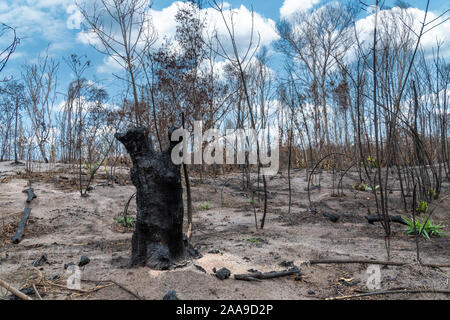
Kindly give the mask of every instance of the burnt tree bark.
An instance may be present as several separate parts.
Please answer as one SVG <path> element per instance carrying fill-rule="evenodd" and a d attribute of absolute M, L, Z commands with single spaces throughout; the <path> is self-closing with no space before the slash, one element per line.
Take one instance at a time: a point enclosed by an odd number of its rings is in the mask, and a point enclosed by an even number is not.
<path fill-rule="evenodd" d="M 368 221 L 368 223 L 373 224 L 374 222 L 378 222 L 383 221 L 384 218 L 379 216 L 380 215 L 372 214 L 366 217 Z M 404 219 L 400 216 L 388 216 L 389 221 L 392 222 L 401 223 L 399 224 L 407 225 L 407 224 Z"/>
<path fill-rule="evenodd" d="M 34 192 L 34 189 L 31 187 L 27 189 L 23 191 L 23 192 L 28 194 L 26 202 L 28 203 L 32 203 L 30 202 L 37 197 Z"/>
<path fill-rule="evenodd" d="M 183 207 L 180 165 L 175 165 L 171 160 L 171 151 L 178 142 L 171 142 L 167 150 L 160 152 L 155 151 L 150 141 L 148 129 L 143 127 L 129 129 L 126 133 L 119 133 L 114 136 L 124 145 L 131 157 L 133 165 L 130 171 L 131 179 L 137 190 L 136 196 L 137 210 L 136 226 L 132 238 L 132 252 L 130 266 L 140 265 L 149 267 L 153 269 L 164 270 L 169 269 L 176 261 L 185 258 L 186 244 L 184 240 L 182 230 L 184 211 Z M 169 132 L 169 142 L 172 131 L 172 128 Z"/>
<path fill-rule="evenodd" d="M 16 244 L 20 243 L 24 236 L 25 231 L 25 227 L 27 223 L 27 221 L 31 213 L 31 208 L 27 207 L 26 207 L 23 212 L 21 220 L 19 221 L 17 229 L 15 234 L 12 238 L 12 242 L 15 244 Z"/>

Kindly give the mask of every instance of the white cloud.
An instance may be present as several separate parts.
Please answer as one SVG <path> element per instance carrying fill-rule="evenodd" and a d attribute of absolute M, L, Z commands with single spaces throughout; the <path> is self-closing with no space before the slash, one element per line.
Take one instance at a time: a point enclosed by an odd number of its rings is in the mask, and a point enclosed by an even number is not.
<path fill-rule="evenodd" d="M 285 0 L 281 8 L 280 9 L 280 17 L 283 18 L 288 18 L 293 14 L 300 11 L 304 11 L 309 9 L 311 8 L 321 0 Z"/>
<path fill-rule="evenodd" d="M 17 51 L 13 53 L 9 59 L 12 61 L 14 60 L 21 59 L 27 56 L 27 53 L 25 52 L 17 52 Z"/>
<path fill-rule="evenodd" d="M 53 48 L 67 48 L 71 42 L 71 38 L 66 27 L 65 18 L 65 8 L 74 0 L 42 0 L 38 1 L 24 0 L 19 1 L 12 1 L 0 4 L 0 21 L 16 29 L 17 35 L 21 40 L 21 44 L 38 41 L 45 44 L 51 43 L 58 43 Z"/>
<path fill-rule="evenodd" d="M 32 37 L 37 35 L 41 35 L 47 38 L 51 38 L 61 32 L 59 22 L 56 20 L 47 12 L 42 11 L 35 7 L 23 6 L 14 6 L 5 11 L 0 12 L 0 21 L 1 21 L 13 27 L 17 28 L 17 31 L 21 37 Z"/>
<path fill-rule="evenodd" d="M 5 11 L 7 11 L 9 7 L 8 4 L 3 2 L 4 3 L 0 3 L 0 12 Z"/>
<path fill-rule="evenodd" d="M 175 17 L 181 5 L 185 7 L 186 3 L 179 1 L 175 1 L 167 7 L 160 10 L 150 9 L 149 13 L 155 29 L 158 35 L 158 39 L 155 46 L 160 46 L 163 42 L 165 37 L 173 40 L 176 33 L 177 23 Z M 228 3 L 224 3 L 225 13 L 225 17 L 230 24 L 230 14 L 232 15 L 234 24 L 236 43 L 241 55 L 247 49 L 252 35 L 252 12 L 242 4 L 239 8 L 232 9 Z M 257 45 L 259 36 L 259 47 L 267 46 L 280 37 L 276 31 L 275 21 L 266 18 L 254 11 L 253 16 L 253 48 Z M 212 8 L 203 8 L 202 13 L 206 18 L 207 30 L 207 34 L 211 36 L 216 32 L 226 52 L 232 56 L 233 52 L 232 46 L 227 29 L 222 17 L 218 11 Z M 77 41 L 86 44 L 100 44 L 94 34 L 89 34 L 83 31 L 77 34 Z M 105 64 L 97 70 L 101 72 L 107 72 L 110 67 L 116 64 L 112 59 L 105 59 Z M 178 45 L 174 41 L 173 46 Z"/>
<path fill-rule="evenodd" d="M 225 13 L 225 18 L 229 27 L 231 27 L 231 15 L 235 25 L 234 26 L 236 43 L 237 47 L 241 54 L 246 51 L 252 37 L 252 27 L 253 29 L 253 37 L 254 47 L 257 43 L 259 37 L 259 46 L 261 47 L 270 45 L 274 41 L 279 39 L 279 35 L 276 31 L 275 21 L 261 16 L 258 12 L 253 12 L 253 26 L 252 23 L 252 12 L 243 5 L 242 5 L 237 9 L 232 9 Z M 228 54 L 232 55 L 232 44 L 229 37 L 227 28 L 223 20 L 218 11 L 210 8 L 209 9 L 205 9 L 208 20 L 209 32 L 215 29 L 219 38 Z"/>
<path fill-rule="evenodd" d="M 165 37 L 172 38 L 175 34 L 176 29 L 176 25 L 175 16 L 179 8 L 182 3 L 178 1 L 175 1 L 168 7 L 161 10 L 155 10 L 151 9 L 150 13 L 152 17 L 154 25 L 158 34 L 159 40 L 160 42 L 164 36 Z"/>
<path fill-rule="evenodd" d="M 425 11 L 414 7 L 407 8 L 404 14 L 399 7 L 395 7 L 388 10 L 381 10 L 379 13 L 378 28 L 382 30 L 389 29 L 396 38 L 400 40 L 400 34 L 401 30 L 410 28 L 418 34 L 425 15 Z M 450 57 L 450 37 L 448 31 L 450 28 L 450 20 L 449 20 L 439 25 L 423 35 L 421 40 L 421 44 L 428 56 L 431 52 L 432 48 L 435 48 L 438 41 L 442 43 L 441 55 L 446 58 Z M 374 14 L 370 15 L 357 21 L 356 26 L 360 39 L 370 46 L 373 38 L 374 19 Z M 426 23 L 432 21 L 437 18 L 439 14 L 428 12 Z M 434 22 L 425 28 L 425 31 L 429 29 L 432 25 L 436 25 L 443 20 L 439 19 Z M 403 22 L 397 17 L 402 16 Z M 405 22 L 409 26 L 407 27 L 403 26 Z M 417 39 L 414 35 L 413 37 L 414 41 Z"/>
<path fill-rule="evenodd" d="M 238 48 L 247 48 L 251 37 L 252 25 L 252 12 L 242 4 L 239 8 L 232 9 L 228 3 L 224 3 L 225 18 L 227 19 L 227 23 L 230 23 L 230 13 L 232 14 L 235 25 L 236 40 Z M 175 1 L 168 7 L 161 10 L 151 10 L 152 20 L 158 34 L 160 44 L 164 37 L 171 38 L 175 36 L 177 24 L 175 18 L 176 13 L 180 7 L 187 4 L 179 1 Z M 227 28 L 219 12 L 212 8 L 204 8 L 201 13 L 206 16 L 207 31 L 211 36 L 215 30 L 228 51 L 231 50 L 231 44 L 229 40 Z M 254 38 L 257 38 L 259 33 L 261 40 L 260 46 L 267 46 L 279 37 L 276 32 L 275 21 L 266 18 L 254 11 Z"/>
<path fill-rule="evenodd" d="M 86 31 L 81 31 L 83 32 L 79 32 L 76 37 L 76 41 L 77 41 L 83 44 L 90 45 L 98 46 L 101 45 L 101 42 L 95 34 L 94 32 Z"/>
<path fill-rule="evenodd" d="M 116 72 L 116 73 L 122 70 L 122 68 L 119 63 L 110 56 L 108 56 L 103 59 L 103 64 L 98 67 L 97 70 L 100 73 L 107 73 L 112 74 L 110 73 Z"/>
<path fill-rule="evenodd" d="M 72 4 L 67 7 L 66 11 L 69 16 L 66 22 L 66 25 L 68 29 L 80 29 L 83 18 L 82 14 L 81 13 L 76 5 Z"/>
<path fill-rule="evenodd" d="M 26 0 L 25 2 L 30 6 L 35 6 L 41 8 L 53 8 L 64 7 L 64 8 L 74 3 L 74 0 Z M 22 1 L 18 1 L 16 2 L 20 2 Z"/>

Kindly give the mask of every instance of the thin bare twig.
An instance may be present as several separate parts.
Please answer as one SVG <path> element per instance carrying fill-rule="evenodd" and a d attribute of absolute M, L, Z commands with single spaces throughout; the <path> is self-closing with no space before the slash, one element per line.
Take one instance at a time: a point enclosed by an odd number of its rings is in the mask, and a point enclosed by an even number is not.
<path fill-rule="evenodd" d="M 353 295 L 326 298 L 325 300 L 339 300 L 355 298 L 361 297 L 378 295 L 395 294 L 400 294 L 421 293 L 433 293 L 450 294 L 450 290 L 440 289 L 406 289 L 404 290 L 386 290 L 370 292 Z"/>
<path fill-rule="evenodd" d="M 0 279 L 0 286 L 4 288 L 16 296 L 23 300 L 34 300 L 20 291 L 13 287 L 8 283 L 3 280 Z"/>

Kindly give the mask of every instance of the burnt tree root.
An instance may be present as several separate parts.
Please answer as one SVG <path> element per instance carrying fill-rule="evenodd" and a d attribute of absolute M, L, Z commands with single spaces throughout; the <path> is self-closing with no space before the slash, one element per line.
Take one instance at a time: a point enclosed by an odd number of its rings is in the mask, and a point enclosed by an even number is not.
<path fill-rule="evenodd" d="M 175 165 L 170 158 L 172 150 L 178 142 L 171 142 L 167 150 L 160 152 L 155 151 L 150 141 L 148 128 L 143 127 L 130 129 L 124 133 L 119 133 L 114 136 L 124 145 L 130 156 L 133 164 L 130 173 L 132 182 L 136 188 L 137 217 L 134 232 L 132 238 L 132 249 L 130 266 L 146 266 L 153 269 L 162 270 L 170 269 L 180 260 L 184 259 L 189 251 L 189 245 L 185 243 L 182 230 L 184 210 L 183 205 L 180 165 Z M 169 141 L 174 128 L 169 131 Z"/>

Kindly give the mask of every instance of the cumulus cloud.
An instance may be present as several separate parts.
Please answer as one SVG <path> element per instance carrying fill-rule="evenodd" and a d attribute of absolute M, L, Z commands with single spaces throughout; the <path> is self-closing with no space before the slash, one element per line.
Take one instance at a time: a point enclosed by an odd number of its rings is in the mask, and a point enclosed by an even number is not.
<path fill-rule="evenodd" d="M 83 17 L 76 5 L 72 4 L 72 5 L 67 6 L 66 13 L 70 15 L 66 21 L 66 25 L 68 29 L 80 29 L 83 18 Z"/>
<path fill-rule="evenodd" d="M 285 0 L 281 8 L 280 9 L 280 17 L 285 19 L 290 17 L 295 13 L 300 11 L 304 11 L 310 9 L 316 4 L 320 2 L 320 0 Z"/>
<path fill-rule="evenodd" d="M 120 64 L 112 57 L 110 56 L 108 56 L 103 59 L 103 64 L 98 67 L 97 70 L 98 72 L 103 73 L 111 73 L 120 71 L 122 68 Z"/>
<path fill-rule="evenodd" d="M 398 7 L 380 11 L 378 23 L 381 30 L 390 30 L 390 32 L 395 38 L 399 39 L 401 30 L 411 28 L 414 32 L 418 34 L 425 15 L 425 11 L 420 9 L 411 7 L 406 9 L 402 9 Z M 441 55 L 446 58 L 450 57 L 450 36 L 448 32 L 450 28 L 450 20 L 447 21 L 430 30 L 424 34 L 421 40 L 421 44 L 426 53 L 430 54 L 432 49 L 435 48 L 438 42 L 442 44 Z M 361 19 L 356 22 L 356 27 L 361 41 L 369 45 L 373 38 L 373 32 L 375 15 L 371 14 L 366 17 Z M 436 19 L 440 15 L 432 12 L 428 12 L 426 23 L 430 22 Z M 438 19 L 425 28 L 425 31 L 429 30 L 431 26 L 437 25 L 438 23 L 444 21 Z M 397 17 L 402 16 L 403 22 Z M 405 22 L 409 27 L 403 26 Z M 413 39 L 416 40 L 415 36 Z"/>
<path fill-rule="evenodd" d="M 253 26 L 252 23 L 252 12 L 242 4 L 239 8 L 234 9 L 230 9 L 225 12 L 225 20 L 230 28 L 232 22 L 234 23 L 235 37 L 237 47 L 241 54 L 248 47 L 252 37 L 252 27 L 253 29 L 253 36 L 254 46 L 256 45 L 259 37 L 259 47 L 268 46 L 274 41 L 279 39 L 279 35 L 276 31 L 275 22 L 271 19 L 266 18 L 262 16 L 257 12 L 253 12 Z M 229 38 L 227 27 L 222 17 L 219 12 L 213 9 L 209 8 L 206 13 L 208 20 L 209 33 L 216 32 L 218 37 L 227 53 L 232 56 L 232 44 Z"/>
<path fill-rule="evenodd" d="M 247 48 L 251 37 L 252 27 L 252 12 L 242 4 L 239 8 L 231 8 L 228 3 L 224 3 L 225 18 L 229 25 L 231 21 L 231 15 L 235 26 L 236 45 L 240 48 Z M 179 1 L 175 1 L 168 7 L 161 10 L 150 10 L 153 22 L 158 34 L 160 43 L 164 37 L 171 38 L 175 37 L 177 22 L 176 24 L 175 16 L 180 6 L 187 5 Z M 228 34 L 227 28 L 220 13 L 213 8 L 204 8 L 201 13 L 206 17 L 207 33 L 211 36 L 215 31 L 218 37 L 222 42 L 226 50 L 232 50 Z M 267 46 L 279 37 L 276 31 L 275 25 L 275 21 L 264 17 L 260 14 L 254 11 L 253 15 L 254 31 L 254 37 L 260 36 L 260 46 Z"/>
<path fill-rule="evenodd" d="M 175 16 L 179 8 L 183 3 L 177 1 L 172 3 L 169 7 L 164 8 L 161 10 L 155 10 L 151 9 L 150 14 L 153 19 L 154 28 L 155 27 L 158 34 L 159 42 L 161 42 L 164 37 L 171 38 L 175 35 L 176 25 Z"/>
<path fill-rule="evenodd" d="M 44 43 L 51 43 L 49 42 L 59 43 L 66 42 L 65 49 L 70 41 L 65 22 L 65 10 L 74 0 L 41 0 L 37 1 L 25 0 L 2 2 L 0 5 L 0 21 L 16 28 L 17 34 L 22 40 L 22 43 L 35 42 L 44 40 Z"/>
<path fill-rule="evenodd" d="M 149 14 L 158 37 L 155 46 L 159 46 L 163 43 L 165 38 L 173 40 L 176 33 L 177 23 L 175 17 L 180 7 L 188 4 L 180 1 L 175 1 L 167 7 L 160 10 L 149 9 Z M 248 48 L 250 40 L 252 36 L 252 12 L 243 5 L 237 8 L 232 9 L 228 3 L 224 3 L 225 18 L 228 24 L 232 19 L 234 24 L 236 44 L 242 54 Z M 217 35 L 226 53 L 232 55 L 233 50 L 226 26 L 220 13 L 216 10 L 212 8 L 204 8 L 201 13 L 205 16 L 207 28 L 205 36 Z M 275 21 L 264 17 L 260 14 L 254 11 L 253 16 L 253 48 L 258 44 L 258 37 L 260 47 L 267 46 L 280 37 L 276 32 Z M 77 34 L 77 41 L 86 44 L 100 44 L 94 34 L 90 34 L 84 31 Z M 117 65 L 113 59 L 104 59 L 104 65 L 98 68 L 98 72 L 108 72 L 109 68 Z M 178 45 L 174 41 L 173 46 Z"/>

